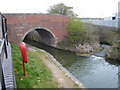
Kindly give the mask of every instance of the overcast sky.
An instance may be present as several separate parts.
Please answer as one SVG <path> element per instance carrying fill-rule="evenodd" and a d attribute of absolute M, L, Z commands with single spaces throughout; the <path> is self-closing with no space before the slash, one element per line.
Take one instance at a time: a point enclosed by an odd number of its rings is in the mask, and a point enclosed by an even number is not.
<path fill-rule="evenodd" d="M 57 4 L 62 2 L 63 3 L 68 6 L 70 6 L 74 8 L 73 11 L 77 14 L 78 14 L 79 17 L 95 17 L 93 18 L 100 17 L 107 17 L 112 16 L 112 14 L 117 12 L 118 3 L 119 0 L 1 0 L 0 3 L 0 12 L 5 13 L 46 13 L 49 7 L 53 5 L 53 4 Z"/>

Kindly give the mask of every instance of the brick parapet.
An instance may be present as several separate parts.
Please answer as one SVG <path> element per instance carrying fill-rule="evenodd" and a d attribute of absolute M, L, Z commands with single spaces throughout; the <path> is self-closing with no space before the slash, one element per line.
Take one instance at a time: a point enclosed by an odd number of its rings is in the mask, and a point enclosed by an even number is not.
<path fill-rule="evenodd" d="M 64 37 L 67 33 L 66 28 L 67 23 L 69 19 L 68 17 L 60 15 L 52 15 L 48 14 L 32 13 L 17 13 L 17 14 L 15 13 L 11 14 L 13 13 L 8 14 L 10 13 L 7 13 L 3 15 L 7 18 L 8 24 L 8 28 L 9 38 L 11 42 L 19 43 L 21 42 L 23 37 L 24 37 L 25 33 L 29 32 L 32 29 L 36 29 L 34 28 L 42 27 L 47 29 L 51 31 L 57 38 L 58 42 L 64 39 Z"/>

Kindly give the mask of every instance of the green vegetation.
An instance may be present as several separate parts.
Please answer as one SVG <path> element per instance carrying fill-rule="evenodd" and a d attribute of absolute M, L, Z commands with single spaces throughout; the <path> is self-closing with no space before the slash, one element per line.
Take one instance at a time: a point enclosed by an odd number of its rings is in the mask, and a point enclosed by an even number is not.
<path fill-rule="evenodd" d="M 108 30 L 105 26 L 102 30 L 98 30 L 97 33 L 99 33 L 98 37 L 99 35 L 99 40 L 101 44 L 107 44 L 111 45 L 111 48 L 110 49 L 106 51 L 106 56 L 104 57 L 108 60 L 110 60 L 115 61 L 113 60 L 117 61 L 120 61 L 120 57 L 119 52 L 120 54 L 120 47 L 119 49 L 120 43 L 117 41 L 119 40 L 118 33 L 118 29 L 117 28 L 113 28 L 109 29 L 108 27 Z"/>
<path fill-rule="evenodd" d="M 71 19 L 67 26 L 67 31 L 68 29 L 69 35 L 67 37 L 68 41 L 74 43 L 78 43 L 78 41 L 80 41 L 85 38 L 85 33 L 86 33 L 83 26 L 83 23 L 79 21 L 73 19 L 72 21 Z"/>
<path fill-rule="evenodd" d="M 80 21 L 79 19 L 75 18 L 76 19 L 71 19 L 67 26 L 67 31 L 68 29 L 69 35 L 68 34 L 67 38 L 69 41 L 70 42 L 74 43 L 75 44 L 82 43 L 80 44 L 89 43 L 93 41 L 93 38 L 95 38 L 94 34 L 93 36 L 94 32 L 92 29 L 89 29 L 85 26 L 87 25 L 88 27 L 89 24 L 86 24 Z"/>
<path fill-rule="evenodd" d="M 113 45 L 117 44 L 118 33 L 117 32 L 113 30 L 112 31 L 105 29 L 107 30 L 99 30 L 98 33 L 99 33 L 99 37 L 100 43 L 109 44 L 109 45 Z"/>
<path fill-rule="evenodd" d="M 118 39 L 118 33 L 117 28 L 113 27 L 102 26 L 94 25 L 86 23 L 80 22 L 82 21 L 78 18 L 73 18 L 68 22 L 67 27 L 68 35 L 66 36 L 64 40 L 58 43 L 58 47 L 62 48 L 62 49 L 78 52 L 80 55 L 86 53 L 86 50 L 87 52 L 87 54 L 90 53 L 94 53 L 96 51 L 100 50 L 100 49 L 99 45 L 102 44 L 106 44 L 110 45 L 114 47 L 114 49 L 110 49 L 112 50 L 110 51 L 113 52 L 117 57 L 117 51 L 116 49 L 115 51 L 115 47 L 117 50 L 117 47 L 116 47 Z M 89 49 L 92 48 L 91 50 Z M 89 50 L 88 52 L 87 50 Z M 111 54 L 110 56 L 112 56 Z"/>
<path fill-rule="evenodd" d="M 68 24 L 67 27 L 68 32 L 71 33 L 77 33 L 86 32 L 84 30 L 83 23 L 79 21 L 76 19 L 71 19 Z"/>
<path fill-rule="evenodd" d="M 117 28 L 103 26 L 99 26 L 85 23 L 81 22 L 79 18 L 74 18 L 70 20 L 67 26 L 67 29 L 69 33 L 67 37 L 66 37 L 69 42 L 76 44 L 80 43 L 82 44 L 87 43 L 91 44 L 92 43 L 99 42 L 103 44 L 108 44 L 113 45 L 117 44 L 116 42 L 118 39 L 118 33 Z"/>
<path fill-rule="evenodd" d="M 114 61 L 114 60 L 120 62 L 120 49 L 119 45 L 120 47 L 120 42 L 119 42 L 114 46 L 113 46 L 106 52 L 107 54 L 106 55 L 106 59 Z"/>
<path fill-rule="evenodd" d="M 74 13 L 72 9 L 74 8 L 72 7 L 67 6 L 63 3 L 58 3 L 60 4 L 56 4 L 52 6 L 48 9 L 48 13 L 51 14 L 58 14 L 67 16 L 72 17 L 76 16 L 78 15 Z"/>
<path fill-rule="evenodd" d="M 14 65 L 14 69 L 16 78 L 17 88 L 56 88 L 58 87 L 57 83 L 52 80 L 53 76 L 52 78 L 52 74 L 42 62 L 39 58 L 38 56 L 31 52 L 28 52 L 28 56 L 29 62 L 26 64 L 27 76 L 24 77 L 23 74 L 22 65 L 22 61 L 20 52 L 19 47 L 14 44 L 12 44 L 13 61 Z"/>
<path fill-rule="evenodd" d="M 94 30 L 93 30 L 89 28 L 90 26 L 90 24 L 87 24 L 80 21 L 81 20 L 77 18 L 74 18 L 70 19 L 70 20 L 67 25 L 67 30 L 69 34 L 66 36 L 65 40 L 59 43 L 58 45 L 61 47 L 63 46 L 64 48 L 64 46 L 67 47 L 75 48 L 76 45 L 82 44 L 82 45 L 86 43 L 89 43 L 91 46 L 93 42 L 94 43 L 98 41 L 97 37 Z"/>

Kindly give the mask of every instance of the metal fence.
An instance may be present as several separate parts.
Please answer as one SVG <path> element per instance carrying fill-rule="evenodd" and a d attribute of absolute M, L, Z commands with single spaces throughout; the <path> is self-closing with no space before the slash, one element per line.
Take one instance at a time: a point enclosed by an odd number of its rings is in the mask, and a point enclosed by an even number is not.
<path fill-rule="evenodd" d="M 0 21 L 1 26 L 0 30 L 2 30 L 0 32 L 2 33 L 2 37 L 0 41 L 0 83 L 1 87 L 0 85 L 1 89 L 5 89 L 5 83 L 3 71 L 2 65 L 3 61 L 4 54 L 6 59 L 8 58 L 7 48 L 8 44 L 8 35 L 7 24 L 7 20 L 0 12 L 0 17 L 1 23 Z"/>

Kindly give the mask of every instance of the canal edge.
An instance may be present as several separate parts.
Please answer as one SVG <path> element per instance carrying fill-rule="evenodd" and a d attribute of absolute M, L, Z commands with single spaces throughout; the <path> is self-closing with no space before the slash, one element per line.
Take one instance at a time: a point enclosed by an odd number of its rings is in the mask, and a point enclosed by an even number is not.
<path fill-rule="evenodd" d="M 39 50 L 48 54 L 48 58 L 49 56 L 50 58 L 53 62 L 54 63 L 60 68 L 61 71 L 62 69 L 63 73 L 64 71 L 67 76 L 68 77 L 73 81 L 80 87 L 83 89 L 81 90 L 86 90 L 84 85 L 75 77 L 66 69 L 53 57 L 55 56 L 53 56 L 46 51 L 44 50 L 40 50 L 39 48 Z"/>

